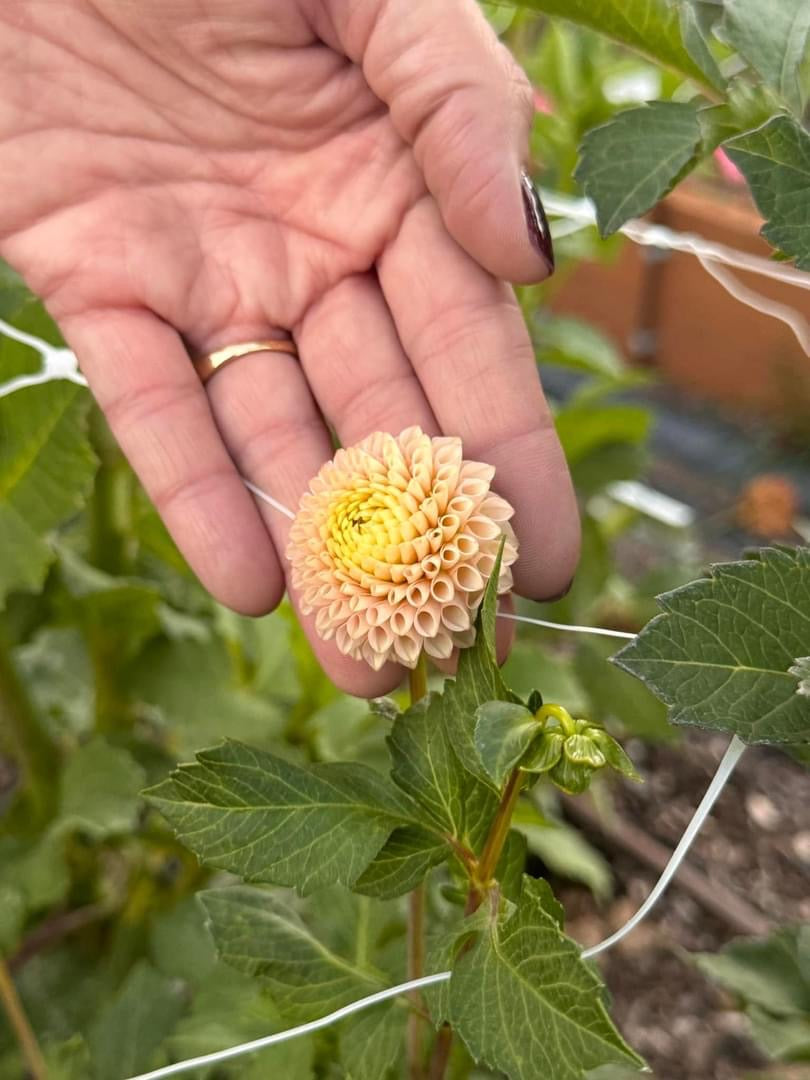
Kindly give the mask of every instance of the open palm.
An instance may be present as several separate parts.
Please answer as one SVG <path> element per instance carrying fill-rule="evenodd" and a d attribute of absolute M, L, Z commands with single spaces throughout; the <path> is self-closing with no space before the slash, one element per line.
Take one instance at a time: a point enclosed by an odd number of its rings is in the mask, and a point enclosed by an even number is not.
<path fill-rule="evenodd" d="M 327 422 L 347 444 L 378 428 L 396 432 L 411 424 L 462 436 L 467 454 L 497 466 L 496 486 L 515 506 L 522 556 L 516 577 L 520 591 L 540 598 L 562 590 L 573 572 L 577 551 L 576 513 L 564 463 L 537 380 L 528 336 L 510 289 L 499 280 L 538 281 L 548 272 L 531 215 L 527 221 L 520 178 L 530 116 L 525 81 L 468 0 L 375 0 L 7 0 L 0 12 L 0 250 L 45 300 L 62 329 L 122 445 L 191 565 L 218 599 L 244 612 L 268 611 L 283 595 L 286 518 L 252 499 L 240 482 L 239 472 L 291 507 L 331 450 Z M 259 352 L 228 366 L 202 390 L 188 357 L 220 346 L 292 333 L 302 358 Z M 357 693 L 382 693 L 398 676 L 370 671 L 313 638 L 323 663 L 336 682 Z"/>

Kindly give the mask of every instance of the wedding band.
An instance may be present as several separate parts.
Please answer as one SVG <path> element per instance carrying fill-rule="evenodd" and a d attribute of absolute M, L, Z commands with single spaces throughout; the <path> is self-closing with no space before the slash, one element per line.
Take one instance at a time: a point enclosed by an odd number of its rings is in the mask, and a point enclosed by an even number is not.
<path fill-rule="evenodd" d="M 297 358 L 299 353 L 293 341 L 286 339 L 270 339 L 261 341 L 250 341 L 224 347 L 193 360 L 193 365 L 203 385 L 221 368 L 233 361 L 255 352 L 265 351 L 285 353 Z"/>

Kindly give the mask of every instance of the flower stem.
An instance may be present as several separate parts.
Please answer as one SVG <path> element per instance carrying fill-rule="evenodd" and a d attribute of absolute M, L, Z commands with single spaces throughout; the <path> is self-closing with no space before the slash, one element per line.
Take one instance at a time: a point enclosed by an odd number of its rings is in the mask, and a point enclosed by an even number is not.
<path fill-rule="evenodd" d="M 424 883 L 420 883 L 411 893 L 408 900 L 407 956 L 407 975 L 409 980 L 421 977 L 424 973 L 425 895 Z M 409 1080 L 423 1080 L 423 1024 L 424 1006 L 421 994 L 415 990 L 412 995 L 413 1008 L 409 1014 L 406 1039 Z M 409 682 L 411 706 L 427 694 L 427 669 L 424 653 L 422 653 L 416 667 L 409 672 Z"/>
<path fill-rule="evenodd" d="M 520 769 L 515 769 L 508 779 L 472 879 L 465 909 L 466 916 L 474 913 L 481 905 L 492 883 L 511 825 L 511 821 L 523 781 L 523 775 Z M 434 1045 L 429 1067 L 429 1080 L 443 1080 L 449 1060 L 452 1046 L 453 1033 L 449 1025 L 445 1024 L 440 1030 Z"/>
<path fill-rule="evenodd" d="M 476 879 L 471 886 L 467 902 L 466 913 L 471 914 L 479 908 L 494 877 L 511 825 L 511 820 L 522 785 L 523 775 L 520 769 L 516 768 L 511 774 L 504 789 L 500 804 L 491 825 L 478 866 Z"/>
<path fill-rule="evenodd" d="M 31 1027 L 5 961 L 0 956 L 0 1002 L 20 1046 L 26 1066 L 32 1080 L 46 1080 L 47 1070 L 45 1061 L 35 1035 Z"/>

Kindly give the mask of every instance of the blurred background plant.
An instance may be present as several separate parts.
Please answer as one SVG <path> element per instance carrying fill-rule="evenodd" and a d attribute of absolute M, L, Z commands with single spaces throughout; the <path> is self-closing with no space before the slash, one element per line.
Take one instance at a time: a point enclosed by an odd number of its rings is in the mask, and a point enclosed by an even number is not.
<path fill-rule="evenodd" d="M 120 1080 L 154 1064 L 213 1050 L 286 1026 L 277 1002 L 261 981 L 218 958 L 193 894 L 212 880 L 138 796 L 177 762 L 227 735 L 299 760 L 384 762 L 385 724 L 362 702 L 339 693 L 323 675 L 287 606 L 258 621 L 241 618 L 215 604 L 195 582 L 81 385 L 59 378 L 0 395 L 0 956 L 13 977 L 54 1079 Z M 617 233 L 609 241 L 561 216 L 555 225 L 559 272 L 552 284 L 522 291 L 521 298 L 581 502 L 584 557 L 569 595 L 551 605 L 518 607 L 555 621 L 637 631 L 655 611 L 654 595 L 691 579 L 713 558 L 734 556 L 748 540 L 806 537 L 808 394 L 799 376 L 795 336 L 754 313 L 761 366 L 774 370 L 772 395 L 745 394 L 745 373 L 712 381 L 662 360 L 667 289 L 658 264 Z M 797 17 L 790 35 L 775 16 L 772 39 L 797 62 L 779 74 L 754 31 L 773 15 L 765 0 L 720 3 L 653 0 L 601 3 L 533 0 L 521 6 L 484 4 L 489 18 L 528 72 L 537 92 L 532 151 L 542 186 L 565 196 L 591 195 L 605 232 L 650 209 L 694 165 L 711 216 L 730 202 L 742 206 L 740 250 L 757 252 L 756 214 L 730 158 L 745 172 L 782 251 L 810 267 L 809 137 L 801 125 L 807 100 L 808 20 Z M 728 1078 L 807 1054 L 809 941 L 802 931 L 691 963 L 682 951 L 711 952 L 737 934 L 766 932 L 774 923 L 810 921 L 810 788 L 806 771 L 783 756 L 763 751 L 739 771 L 735 792 L 699 844 L 693 873 L 605 969 L 625 1032 L 664 1080 Z M 713 738 L 682 737 L 645 687 L 605 661 L 616 649 L 610 640 L 521 626 L 505 677 L 520 695 L 534 688 L 625 738 L 650 779 L 640 794 L 600 781 L 586 813 L 546 791 L 519 819 L 534 873 L 550 875 L 566 903 L 573 934 L 589 945 L 628 916 L 676 840 L 722 748 Z M 390 1052 L 361 1059 L 371 1019 L 359 1019 L 324 1037 L 296 1042 L 218 1069 L 216 1078 L 382 1078 L 397 1075 Z M 301 905 L 331 947 L 395 975 L 405 927 L 400 904 L 329 895 Z M 59 348 L 58 330 L 11 270 L 1 268 L 0 319 Z M 5 335 L 0 338 L 0 393 L 15 379 L 36 381 L 42 357 Z M 803 973 L 778 1000 L 766 995 L 776 941 Z M 25 1074 L 12 1032 L 0 1017 L 0 1079 L 17 1080 Z M 702 347 L 687 307 L 678 313 L 678 358 Z M 638 127 L 639 102 L 666 100 L 652 128 Z M 688 254 L 668 266 L 669 282 L 703 271 Z M 762 123 L 780 128 L 768 175 L 753 170 L 776 138 Z M 809 314 L 805 291 L 782 285 L 797 311 Z M 454 1076 L 474 1075 L 458 1049 Z M 656 219 L 678 228 L 677 213 L 655 210 Z M 798 198 L 794 174 L 804 168 L 804 199 Z M 719 142 L 731 139 L 730 156 L 714 157 Z M 701 276 L 699 290 L 723 288 Z"/>

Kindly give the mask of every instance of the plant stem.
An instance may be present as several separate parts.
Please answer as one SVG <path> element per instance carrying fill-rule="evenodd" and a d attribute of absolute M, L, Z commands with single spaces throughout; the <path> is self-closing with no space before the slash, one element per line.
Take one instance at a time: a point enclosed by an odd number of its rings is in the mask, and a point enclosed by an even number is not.
<path fill-rule="evenodd" d="M 0 1001 L 20 1046 L 26 1066 L 32 1080 L 46 1080 L 47 1070 L 46 1064 L 35 1035 L 31 1027 L 5 961 L 0 956 Z"/>
<path fill-rule="evenodd" d="M 496 813 L 494 817 L 471 883 L 465 910 L 466 916 L 474 913 L 481 905 L 492 883 L 511 825 L 511 821 L 523 780 L 521 769 L 515 769 L 509 777 Z M 449 1060 L 453 1036 L 451 1027 L 445 1023 L 440 1030 L 434 1045 L 429 1067 L 429 1080 L 443 1080 Z"/>
<path fill-rule="evenodd" d="M 516 803 L 520 793 L 523 777 L 520 769 L 516 768 L 509 777 L 483 849 L 476 876 L 469 893 L 466 909 L 468 915 L 476 911 L 480 906 L 493 879 L 511 826 L 511 821 Z"/>
<path fill-rule="evenodd" d="M 424 951 L 425 887 L 422 883 L 411 892 L 408 901 L 407 955 L 407 976 L 409 980 L 421 977 L 424 973 Z M 424 1012 L 423 998 L 417 990 L 411 995 L 413 1006 L 408 1018 L 406 1041 L 409 1080 L 422 1080 L 424 1075 L 422 1057 L 423 1018 L 419 1014 Z M 422 652 L 416 667 L 409 672 L 410 699 L 412 706 L 427 694 L 427 673 L 425 657 Z"/>

